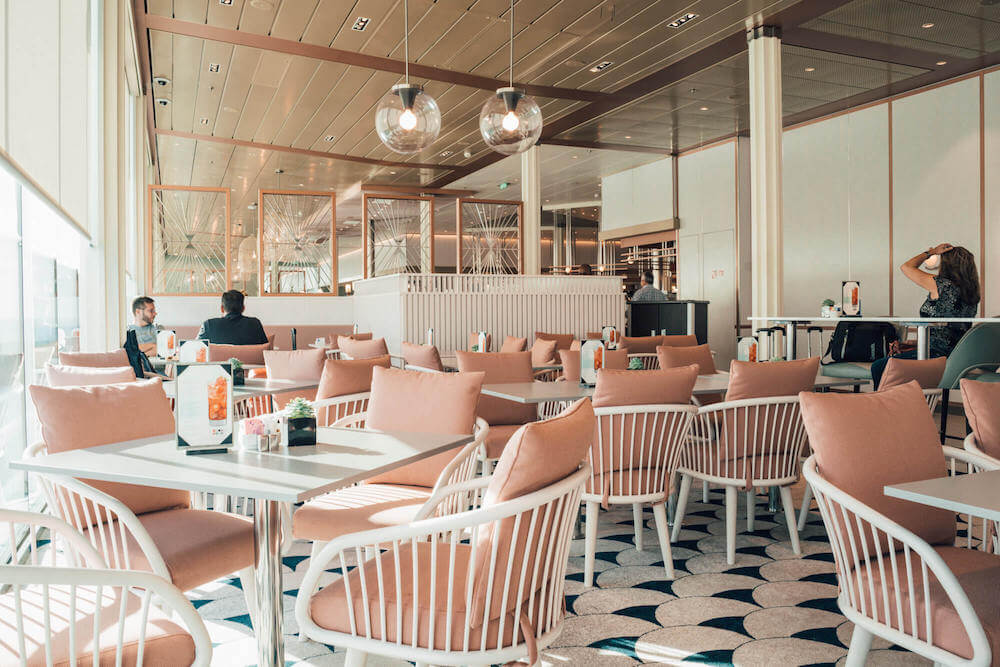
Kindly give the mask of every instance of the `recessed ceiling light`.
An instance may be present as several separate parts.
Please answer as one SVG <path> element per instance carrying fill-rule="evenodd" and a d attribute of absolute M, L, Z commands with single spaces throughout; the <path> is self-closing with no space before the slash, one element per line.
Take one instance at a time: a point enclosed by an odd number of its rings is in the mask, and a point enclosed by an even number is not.
<path fill-rule="evenodd" d="M 941 60 L 942 61 L 937 61 L 936 64 L 938 66 L 942 66 L 947 64 L 947 61 Z"/>
<path fill-rule="evenodd" d="M 550 200 L 548 199 L 543 200 L 546 202 L 544 203 L 548 203 Z"/>
<path fill-rule="evenodd" d="M 921 28 L 925 29 L 933 28 L 935 24 L 931 22 L 929 22 L 922 24 Z"/>
<path fill-rule="evenodd" d="M 359 31 L 364 31 L 367 27 L 371 20 L 370 18 L 366 17 L 362 17 L 358 16 L 352 26 L 352 30 Z"/>
<path fill-rule="evenodd" d="M 164 86 L 169 85 L 170 81 L 167 77 L 154 77 L 153 80 L 154 83 L 159 86 Z"/>
<path fill-rule="evenodd" d="M 284 173 L 284 170 L 280 168 L 278 168 L 274 170 L 274 173 L 279 175 Z"/>
<path fill-rule="evenodd" d="M 576 155 L 572 155 L 572 159 L 578 159 L 578 156 Z"/>
<path fill-rule="evenodd" d="M 390 171 L 389 173 L 392 175 L 394 175 L 398 172 L 394 171 Z"/>
<path fill-rule="evenodd" d="M 815 67 L 809 66 L 811 67 L 807 67 L 803 70 L 806 72 L 813 72 L 815 71 Z"/>
<path fill-rule="evenodd" d="M 680 17 L 669 23 L 668 22 L 668 27 L 674 28 L 678 28 L 690 21 L 698 17 L 698 15 L 693 13 L 688 13 Z"/>
<path fill-rule="evenodd" d="M 156 98 L 155 101 L 158 105 L 165 107 L 170 105 L 170 100 L 167 98 Z"/>
<path fill-rule="evenodd" d="M 233 4 L 233 0 L 219 0 L 219 4 L 225 6 L 230 6 Z"/>
<path fill-rule="evenodd" d="M 220 64 L 218 63 L 210 63 L 208 69 L 209 72 L 216 73 L 220 71 Z"/>
<path fill-rule="evenodd" d="M 255 203 L 251 203 L 246 207 L 250 210 L 254 210 L 257 208 L 257 204 Z"/>
<path fill-rule="evenodd" d="M 205 125 L 206 125 L 209 123 L 209 119 L 206 117 L 201 117 L 200 120 L 200 124 Z"/>
<path fill-rule="evenodd" d="M 447 157 L 451 155 L 453 151 L 449 150 L 444 150 L 446 151 L 442 151 L 441 156 L 443 157 Z"/>
<path fill-rule="evenodd" d="M 300 183 L 299 182 L 298 187 L 304 187 L 304 183 Z"/>
<path fill-rule="evenodd" d="M 704 111 L 708 111 L 709 109 L 709 107 L 705 106 L 703 106 L 699 108 L 701 109 L 699 110 Z"/>
<path fill-rule="evenodd" d="M 614 63 L 611 61 L 603 61 L 591 67 L 590 70 L 591 72 L 596 73 L 604 70 L 610 67 Z"/>
<path fill-rule="evenodd" d="M 332 142 L 336 139 L 335 135 L 328 135 L 323 138 L 327 142 Z"/>
<path fill-rule="evenodd" d="M 630 139 L 632 138 L 631 135 L 625 135 L 625 139 Z"/>
<path fill-rule="evenodd" d="M 253 8 L 261 10 L 270 10 L 274 8 L 274 4 L 272 0 L 250 0 L 249 4 Z"/>

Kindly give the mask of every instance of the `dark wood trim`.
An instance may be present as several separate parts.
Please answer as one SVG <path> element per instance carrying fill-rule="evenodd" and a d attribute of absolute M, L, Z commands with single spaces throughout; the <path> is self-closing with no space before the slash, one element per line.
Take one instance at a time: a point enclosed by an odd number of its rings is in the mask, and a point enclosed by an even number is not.
<path fill-rule="evenodd" d="M 554 145 L 592 149 L 612 150 L 655 154 L 662 155 L 671 155 L 674 153 L 668 148 L 639 145 L 607 143 L 557 138 L 554 137 L 538 141 L 539 145 Z"/>
<path fill-rule="evenodd" d="M 420 168 L 452 171 L 463 175 L 469 171 L 467 167 L 455 165 L 409 162 L 399 162 L 305 149 L 215 136 L 207 134 L 199 134 L 174 130 L 156 129 L 155 134 L 231 145 L 272 151 L 306 155 L 316 157 L 374 165 L 401 168 Z"/>
<path fill-rule="evenodd" d="M 810 49 L 908 66 L 933 70 L 942 69 L 936 63 L 942 60 L 956 60 L 947 55 L 844 36 L 800 27 L 796 27 L 785 31 L 782 43 Z"/>
<path fill-rule="evenodd" d="M 317 45 L 201 24 L 155 15 L 146 15 L 146 24 L 149 29 L 230 44 L 239 45 L 381 71 L 403 74 L 405 70 L 405 63 L 399 60 Z M 458 71 L 429 66 L 410 62 L 409 67 L 410 75 L 416 79 L 427 79 L 485 90 L 495 90 L 509 85 L 508 81 Z M 524 89 L 528 94 L 543 97 L 593 102 L 608 98 L 607 94 L 596 91 L 519 83 L 514 86 Z"/>
<path fill-rule="evenodd" d="M 146 20 L 145 0 L 133 0 L 133 17 L 135 34 L 140 67 L 139 78 L 140 93 L 145 97 L 147 137 L 150 145 L 150 153 L 158 180 L 159 173 L 158 154 L 155 138 L 155 116 L 153 104 L 153 93 L 150 85 L 152 81 L 151 61 Z"/>
<path fill-rule="evenodd" d="M 376 193 L 380 192 L 389 193 L 398 193 L 420 195 L 433 195 L 463 197 L 475 196 L 476 190 L 433 188 L 418 186 L 383 184 L 373 184 L 369 183 L 361 185 L 361 191 L 364 192 Z"/>

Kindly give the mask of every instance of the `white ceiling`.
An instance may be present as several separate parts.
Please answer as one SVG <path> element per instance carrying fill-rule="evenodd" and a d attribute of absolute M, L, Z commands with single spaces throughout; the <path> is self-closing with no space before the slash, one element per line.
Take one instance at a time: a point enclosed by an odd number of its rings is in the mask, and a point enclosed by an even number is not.
<path fill-rule="evenodd" d="M 543 205 L 599 200 L 601 178 L 612 174 L 655 161 L 670 158 L 661 154 L 570 147 L 554 145 L 543 145 L 539 147 L 540 154 L 540 171 L 542 175 L 542 197 Z M 521 155 L 508 157 L 464 177 L 450 184 L 449 188 L 475 190 L 477 198 L 521 200 Z M 511 185 L 502 191 L 499 186 L 504 181 Z"/>

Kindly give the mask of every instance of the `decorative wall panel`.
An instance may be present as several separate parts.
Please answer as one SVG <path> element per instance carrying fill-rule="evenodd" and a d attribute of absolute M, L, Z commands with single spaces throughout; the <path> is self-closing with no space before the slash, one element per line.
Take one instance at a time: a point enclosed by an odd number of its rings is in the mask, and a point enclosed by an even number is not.
<path fill-rule="evenodd" d="M 433 197 L 395 195 L 367 195 L 363 196 L 365 272 L 365 277 L 374 277 L 399 273 L 430 273 L 434 271 L 434 255 L 433 244 L 434 226 Z"/>
<path fill-rule="evenodd" d="M 459 242 L 457 246 L 457 272 L 483 274 L 518 274 L 522 272 L 523 256 L 521 238 L 523 204 L 519 202 L 460 198 L 457 202 L 457 210 Z"/>
<path fill-rule="evenodd" d="M 177 294 L 182 295 L 220 293 L 229 286 L 228 260 L 230 253 L 229 221 L 230 213 L 230 190 L 222 188 L 153 185 L 148 187 L 147 216 L 149 223 L 149 279 L 148 292 L 154 294 Z"/>
<path fill-rule="evenodd" d="M 338 295 L 337 250 L 335 226 L 335 194 L 330 192 L 322 192 L 275 190 L 261 190 L 259 196 L 259 279 L 261 295 L 298 294 Z"/>

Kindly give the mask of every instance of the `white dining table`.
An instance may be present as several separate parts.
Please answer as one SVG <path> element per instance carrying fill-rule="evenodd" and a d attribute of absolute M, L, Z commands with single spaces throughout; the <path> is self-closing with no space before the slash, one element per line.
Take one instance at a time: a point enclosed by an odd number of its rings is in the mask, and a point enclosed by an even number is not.
<path fill-rule="evenodd" d="M 516 383 L 495 383 L 483 384 L 481 394 L 527 404 L 535 404 L 560 401 L 573 401 L 593 396 L 595 388 L 572 382 L 520 382 Z M 723 372 L 710 375 L 698 375 L 692 394 L 696 395 L 717 394 L 726 392 L 730 374 Z M 854 379 L 829 377 L 817 375 L 814 388 L 821 389 L 844 386 L 852 386 L 860 382 Z"/>
<path fill-rule="evenodd" d="M 252 396 L 264 396 L 293 391 L 310 391 L 318 388 L 320 380 L 246 379 L 244 385 L 234 385 L 233 390 L 234 399 Z M 176 380 L 163 381 L 164 391 L 169 398 L 175 398 Z"/>
<path fill-rule="evenodd" d="M 1000 522 L 1000 469 L 892 485 L 884 487 L 884 495 L 917 503 Z"/>
<path fill-rule="evenodd" d="M 929 354 L 929 344 L 928 327 L 938 325 L 946 325 L 952 323 L 966 323 L 973 324 L 991 322 L 1000 322 L 1000 318 L 993 318 L 903 317 L 883 316 L 839 317 L 805 316 L 755 316 L 747 318 L 752 322 L 771 322 L 785 327 L 785 335 L 786 359 L 796 359 L 796 331 L 798 326 L 821 322 L 886 322 L 914 326 L 917 330 L 917 359 L 927 359 Z"/>
<path fill-rule="evenodd" d="M 373 476 L 467 444 L 474 436 L 376 431 L 323 427 L 317 430 L 318 444 L 260 452 L 232 449 L 225 453 L 190 456 L 179 450 L 174 437 L 156 437 L 63 452 L 10 462 L 10 468 L 36 473 L 245 497 L 254 499 L 254 563 L 257 598 L 254 630 L 258 641 L 258 665 L 272 667 L 284 664 L 281 561 L 280 556 L 281 519 L 280 504 L 301 502 Z"/>

